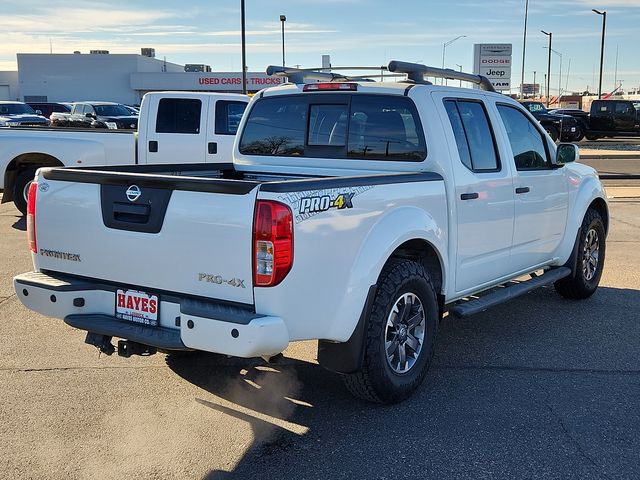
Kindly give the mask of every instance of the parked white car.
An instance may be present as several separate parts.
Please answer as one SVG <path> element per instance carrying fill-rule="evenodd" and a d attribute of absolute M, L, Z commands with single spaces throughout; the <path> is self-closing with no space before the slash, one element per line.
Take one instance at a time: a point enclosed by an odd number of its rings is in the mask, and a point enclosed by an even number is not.
<path fill-rule="evenodd" d="M 230 163 L 234 138 L 240 118 L 249 99 L 246 95 L 217 93 L 168 92 L 153 92 L 145 95 L 142 102 L 137 137 L 133 131 L 107 130 L 82 130 L 47 128 L 0 128 L 0 178 L 3 189 L 2 204 L 13 200 L 21 213 L 26 213 L 28 189 L 36 171 L 39 167 L 72 166 L 80 167 L 102 165 L 189 163 Z"/>
<path fill-rule="evenodd" d="M 393 83 L 355 81 L 320 72 L 313 77 L 327 82 L 302 84 L 309 73 L 285 69 L 292 83 L 264 90 L 253 98 L 242 120 L 231 165 L 220 167 L 151 166 L 40 169 L 31 188 L 27 224 L 35 271 L 14 278 L 18 298 L 31 309 L 88 332 L 86 341 L 108 354 L 115 352 L 111 337 L 119 337 L 117 352 L 124 356 L 176 350 L 200 350 L 242 357 L 276 355 L 294 341 L 319 339 L 318 363 L 343 375 L 347 386 L 355 395 L 376 402 L 392 403 L 406 398 L 420 385 L 431 363 L 442 314 L 468 316 L 551 282 L 564 298 L 587 298 L 596 291 L 603 268 L 609 216 L 605 193 L 594 169 L 578 162 L 578 148 L 570 144 L 555 145 L 536 120 L 518 102 L 494 92 L 484 77 L 392 61 L 388 70 L 407 73 L 410 81 Z M 479 84 L 485 91 L 427 84 L 424 75 L 466 80 Z M 512 279 L 531 274 L 530 280 L 511 284 Z"/>

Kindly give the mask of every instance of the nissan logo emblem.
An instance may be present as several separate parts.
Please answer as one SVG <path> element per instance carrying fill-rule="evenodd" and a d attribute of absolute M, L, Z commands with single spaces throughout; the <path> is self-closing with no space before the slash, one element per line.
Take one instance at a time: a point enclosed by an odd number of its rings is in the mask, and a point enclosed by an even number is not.
<path fill-rule="evenodd" d="M 126 191 L 126 195 L 128 200 L 132 202 L 135 202 L 140 197 L 142 193 L 140 188 L 136 185 L 130 185 Z"/>

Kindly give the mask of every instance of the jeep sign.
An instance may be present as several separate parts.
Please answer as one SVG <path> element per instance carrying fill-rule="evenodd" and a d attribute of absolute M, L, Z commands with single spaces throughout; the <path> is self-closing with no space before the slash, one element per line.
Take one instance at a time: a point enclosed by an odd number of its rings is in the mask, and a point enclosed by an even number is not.
<path fill-rule="evenodd" d="M 499 91 L 510 90 L 511 76 L 512 48 L 512 44 L 474 44 L 474 73 L 482 75 L 488 78 L 493 84 L 495 89 Z"/>

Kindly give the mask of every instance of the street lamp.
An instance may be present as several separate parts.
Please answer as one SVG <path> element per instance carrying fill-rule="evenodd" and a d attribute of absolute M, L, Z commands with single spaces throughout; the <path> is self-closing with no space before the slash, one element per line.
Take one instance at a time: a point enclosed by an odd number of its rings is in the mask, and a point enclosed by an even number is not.
<path fill-rule="evenodd" d="M 241 45 L 242 67 L 242 90 L 243 94 L 247 95 L 246 60 L 246 51 L 245 28 L 245 0 L 241 0 Z"/>
<path fill-rule="evenodd" d="M 463 66 L 464 65 L 456 64 L 457 67 L 459 67 L 459 71 L 462 72 Z M 459 86 L 462 87 L 462 80 L 460 80 L 460 82 Z"/>
<path fill-rule="evenodd" d="M 598 93 L 598 99 L 600 99 L 602 95 L 603 66 L 604 54 L 605 36 L 606 22 L 606 18 L 607 12 L 602 10 L 602 12 L 595 9 L 592 9 L 593 12 L 597 14 L 602 16 L 602 34 L 601 41 L 600 64 L 600 71 Z"/>
<path fill-rule="evenodd" d="M 546 106 L 549 107 L 550 82 L 551 62 L 551 58 L 552 48 L 551 50 L 552 42 L 552 34 L 541 30 L 541 32 L 549 37 L 549 41 L 548 50 L 549 48 L 548 57 L 548 67 L 546 79 Z"/>
<path fill-rule="evenodd" d="M 520 96 L 522 100 L 524 97 L 523 89 L 525 72 L 525 65 L 526 43 L 527 30 L 528 10 L 528 6 L 529 0 L 525 0 L 525 13 L 524 22 L 523 45 L 522 64 L 521 77 L 521 81 Z"/>
<path fill-rule="evenodd" d="M 446 47 L 453 43 L 461 38 L 463 38 L 468 37 L 465 35 L 461 35 L 443 44 L 442 65 L 443 70 L 445 67 L 445 57 Z M 442 84 L 444 84 L 445 79 L 442 79 Z"/>
<path fill-rule="evenodd" d="M 560 107 L 561 86 L 562 80 L 562 66 L 563 56 L 561 52 L 554 50 L 556 49 L 551 49 L 552 52 L 559 56 L 560 60 L 559 77 L 558 98 L 558 107 Z M 548 47 L 544 47 L 542 48 L 546 48 Z"/>
<path fill-rule="evenodd" d="M 285 67 L 285 28 L 286 16 L 284 15 L 280 15 L 280 19 L 282 27 L 282 66 Z"/>

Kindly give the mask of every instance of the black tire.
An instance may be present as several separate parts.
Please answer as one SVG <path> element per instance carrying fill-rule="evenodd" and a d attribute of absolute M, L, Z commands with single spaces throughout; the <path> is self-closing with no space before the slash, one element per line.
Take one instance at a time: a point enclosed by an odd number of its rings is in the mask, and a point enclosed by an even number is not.
<path fill-rule="evenodd" d="M 599 137 L 596 135 L 587 134 L 585 135 L 588 141 L 594 141 L 598 140 Z"/>
<path fill-rule="evenodd" d="M 34 166 L 30 166 L 20 171 L 17 175 L 14 183 L 13 194 L 13 201 L 17 209 L 25 216 L 27 212 L 27 200 L 25 197 L 25 191 L 28 191 L 28 187 L 33 180 L 38 167 Z"/>
<path fill-rule="evenodd" d="M 583 131 L 581 129 L 578 134 L 572 142 L 580 142 L 585 136 Z"/>
<path fill-rule="evenodd" d="M 409 397 L 423 381 L 432 361 L 440 315 L 435 288 L 429 274 L 421 264 L 405 259 L 392 259 L 385 265 L 378 281 L 378 287 L 368 322 L 363 363 L 360 371 L 342 376 L 346 387 L 354 396 L 371 402 L 389 404 L 399 402 Z M 394 317 L 398 320 L 397 326 L 391 327 L 396 334 L 391 343 L 397 345 L 398 359 L 400 354 L 400 346 L 405 354 L 406 372 L 399 373 L 394 370 L 388 357 L 385 343 L 389 332 L 386 327 L 393 308 L 402 300 L 404 294 L 411 294 L 419 300 L 419 304 L 404 302 L 403 306 L 411 305 Z M 416 340 L 419 326 L 423 326 L 423 341 L 418 343 L 419 347 L 418 351 L 412 349 L 408 343 Z M 416 318 L 420 312 L 424 312 L 417 327 L 411 328 L 410 318 Z M 408 326 L 404 331 L 404 342 L 399 340 L 402 325 Z M 398 368 L 402 367 L 402 360 L 398 360 Z M 414 364 L 408 365 L 412 359 Z"/>
<path fill-rule="evenodd" d="M 558 129 L 552 126 L 545 126 L 544 128 L 547 132 L 553 141 L 555 142 L 559 139 L 559 134 Z"/>
<path fill-rule="evenodd" d="M 576 271 L 573 275 L 560 280 L 554 283 L 555 290 L 562 296 L 571 299 L 585 299 L 591 296 L 597 289 L 603 270 L 605 258 L 606 246 L 605 230 L 602 218 L 598 212 L 593 209 L 589 209 L 585 215 L 581 226 L 578 244 L 578 249 L 576 267 Z M 593 248 L 589 246 L 589 235 L 594 235 L 590 232 L 595 232 L 596 238 L 598 244 L 596 266 L 593 268 L 593 262 L 589 263 L 589 259 L 593 257 Z M 592 242 L 594 237 L 590 237 Z"/>

